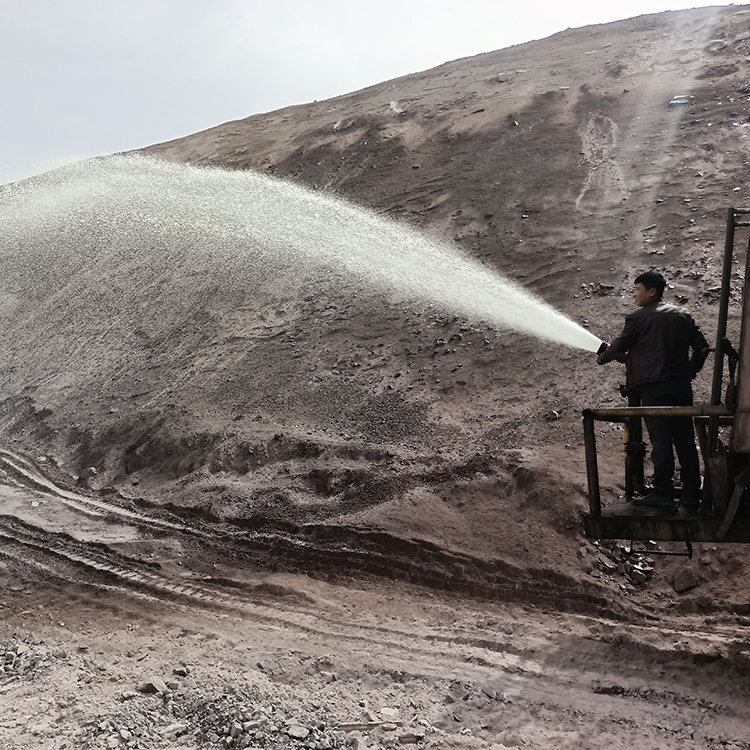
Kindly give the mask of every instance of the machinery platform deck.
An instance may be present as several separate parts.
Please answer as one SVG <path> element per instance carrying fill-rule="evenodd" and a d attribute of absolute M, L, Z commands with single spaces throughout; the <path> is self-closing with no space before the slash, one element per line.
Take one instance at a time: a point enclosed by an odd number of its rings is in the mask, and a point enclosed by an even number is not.
<path fill-rule="evenodd" d="M 750 543 L 750 515 L 739 515 L 735 518 L 722 538 L 718 538 L 717 532 L 724 518 L 712 516 L 702 516 L 696 512 L 690 512 L 676 504 L 674 509 L 639 507 L 628 502 L 602 506 L 601 515 L 588 514 L 583 518 L 587 538 L 668 541 L 681 542 L 731 542 Z"/>

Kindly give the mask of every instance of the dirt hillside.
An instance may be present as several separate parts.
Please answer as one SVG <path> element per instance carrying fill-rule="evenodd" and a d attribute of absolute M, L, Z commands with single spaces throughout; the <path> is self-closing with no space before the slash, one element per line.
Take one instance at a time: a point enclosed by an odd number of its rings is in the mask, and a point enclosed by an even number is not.
<path fill-rule="evenodd" d="M 69 533 L 70 518 L 87 508 L 75 544 L 92 523 L 91 538 L 122 555 L 118 562 L 202 580 L 224 564 L 275 575 L 309 574 L 331 584 L 351 574 L 377 588 L 382 579 L 504 602 L 632 622 L 675 617 L 673 627 L 744 628 L 749 610 L 750 563 L 744 548 L 697 546 L 695 559 L 643 557 L 643 581 L 621 562 L 619 545 L 598 546 L 584 539 L 581 517 L 587 506 L 580 412 L 589 405 L 620 404 L 618 366 L 596 367 L 593 356 L 374 292 L 353 290 L 326 273 L 305 276 L 281 290 L 272 280 L 251 295 L 227 275 L 236 267 L 184 254 L 177 261 L 112 241 L 102 259 L 60 251 L 77 220 L 73 213 L 66 224 L 43 227 L 20 248 L 0 241 L 8 270 L 0 282 L 0 443 L 8 452 L 1 467 L 6 483 L 39 490 L 45 476 L 67 504 L 64 513 L 5 492 L 4 511 L 29 525 Z M 550 38 L 454 62 L 329 100 L 254 116 L 141 151 L 147 156 L 194 165 L 258 171 L 354 202 L 452 244 L 531 290 L 603 339 L 615 336 L 631 306 L 632 279 L 652 267 L 671 281 L 666 299 L 687 305 L 710 340 L 714 339 L 726 208 L 750 206 L 746 176 L 750 140 L 750 5 L 665 13 L 560 33 Z M 605 502 L 623 495 L 622 432 L 602 424 L 599 437 Z M 662 747 L 711 747 L 742 735 L 727 724 L 695 741 L 694 732 L 627 737 Z M 553 717 L 536 739 L 508 729 L 505 744 L 464 746 L 554 746 Z M 4 583 L 34 593 L 48 561 L 19 585 L 17 561 L 7 552 Z M 744 257 L 739 256 L 730 312 L 730 338 L 736 341 Z M 139 539 L 97 527 L 101 514 L 140 526 Z M 740 642 L 729 657 L 736 691 L 746 675 L 746 652 Z M 711 361 L 696 383 L 697 400 L 708 399 Z M 676 593 L 674 576 L 694 572 L 694 585 Z M 20 545 L 33 532 L 12 525 L 7 538 Z M 88 556 L 61 537 L 59 555 Z M 114 735 L 106 728 L 86 736 L 93 747 Z M 13 623 L 29 607 L 6 602 Z M 669 106 L 677 94 L 694 97 L 687 106 Z M 311 596 L 319 602 L 335 595 L 321 589 Z M 28 180 L 22 188 L 33 196 L 39 181 Z M 337 671 L 321 661 L 314 674 Z M 221 585 L 240 586 L 227 571 Z M 0 186 L 0 205 L 13 188 Z M 429 621 L 418 630 L 429 641 Z"/>

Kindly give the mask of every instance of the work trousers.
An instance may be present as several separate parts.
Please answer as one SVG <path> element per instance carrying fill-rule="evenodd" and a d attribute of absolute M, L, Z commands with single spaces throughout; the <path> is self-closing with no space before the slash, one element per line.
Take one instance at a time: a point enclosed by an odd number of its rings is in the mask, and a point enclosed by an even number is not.
<path fill-rule="evenodd" d="M 701 480 L 699 460 L 695 442 L 695 438 L 692 417 L 644 417 L 652 445 L 651 457 L 654 469 L 653 487 L 657 493 L 672 497 L 674 492 L 673 481 L 675 466 L 673 446 L 677 453 L 680 466 L 680 476 L 683 487 L 683 498 L 695 499 L 699 496 Z M 663 382 L 639 385 L 642 406 L 692 406 L 694 401 L 690 381 L 667 381 Z"/>

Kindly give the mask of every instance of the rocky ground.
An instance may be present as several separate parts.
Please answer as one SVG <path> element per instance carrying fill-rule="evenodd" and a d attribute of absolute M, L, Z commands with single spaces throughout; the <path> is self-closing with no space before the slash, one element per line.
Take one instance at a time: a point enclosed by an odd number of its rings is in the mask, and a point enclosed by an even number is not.
<path fill-rule="evenodd" d="M 85 202 L 58 224 L 40 222 L 20 245 L 0 240 L 8 271 L 0 284 L 0 371 L 2 649 L 0 747 L 392 747 L 746 747 L 748 560 L 744 546 L 696 545 L 692 559 L 660 556 L 683 548 L 597 544 L 584 538 L 581 518 L 587 507 L 580 410 L 591 405 L 620 404 L 618 367 L 597 368 L 591 356 L 350 284 L 325 271 L 271 280 L 248 292 L 238 260 L 176 251 L 179 263 L 152 248 L 104 236 L 101 261 L 70 238 L 96 235 L 106 216 L 87 217 Z M 745 5 L 660 14 L 584 29 L 442 66 L 334 99 L 260 115 L 144 150 L 150 156 L 203 166 L 257 170 L 353 201 L 448 242 L 530 289 L 604 340 L 618 333 L 635 273 L 653 266 L 669 278 L 668 300 L 688 305 L 710 340 L 714 337 L 726 208 L 744 206 L 750 111 L 750 11 Z M 605 504 L 623 495 L 621 430 L 602 423 L 597 436 Z M 730 310 L 730 338 L 736 342 L 747 236 L 740 235 Z M 697 400 L 709 397 L 710 371 L 695 382 Z M 669 106 L 672 96 L 694 96 L 685 106 Z M 6 212 L 11 188 L 1 187 L 0 208 Z M 34 180 L 20 187 L 34 200 Z"/>
<path fill-rule="evenodd" d="M 123 588 L 123 582 L 87 576 L 63 579 L 27 562 L 8 560 L 1 567 L 4 580 L 0 733 L 2 748 L 236 748 L 549 747 L 747 748 L 748 642 L 741 634 L 749 620 L 717 611 L 704 595 L 683 597 L 670 614 L 641 613 L 624 618 L 565 613 L 531 604 L 515 605 L 361 577 L 327 581 L 317 577 L 234 569 L 214 562 L 214 578 L 234 576 L 233 599 L 203 603 Z M 610 555 L 589 547 L 586 552 L 599 576 L 621 585 Z M 642 607 L 649 585 L 627 592 L 633 610 Z M 671 587 L 655 585 L 660 599 L 676 599 Z M 182 563 L 196 565 L 187 554 Z"/>

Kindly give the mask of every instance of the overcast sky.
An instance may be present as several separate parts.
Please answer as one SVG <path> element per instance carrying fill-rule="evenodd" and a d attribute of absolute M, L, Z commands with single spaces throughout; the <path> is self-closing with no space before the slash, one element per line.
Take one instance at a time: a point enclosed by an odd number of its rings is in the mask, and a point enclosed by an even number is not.
<path fill-rule="evenodd" d="M 399 76 L 431 68 L 448 61 L 542 38 L 565 29 L 618 20 L 642 14 L 704 6 L 700 1 L 656 0 L 283 0 L 0 0 L 0 185 L 86 157 L 136 148 L 186 135 L 231 120 L 292 105 L 336 96 Z"/>

